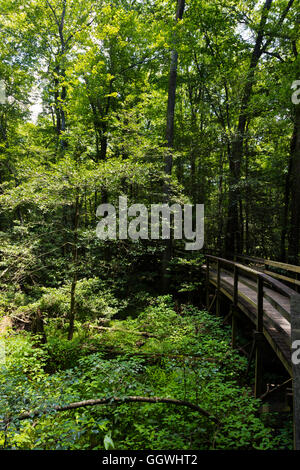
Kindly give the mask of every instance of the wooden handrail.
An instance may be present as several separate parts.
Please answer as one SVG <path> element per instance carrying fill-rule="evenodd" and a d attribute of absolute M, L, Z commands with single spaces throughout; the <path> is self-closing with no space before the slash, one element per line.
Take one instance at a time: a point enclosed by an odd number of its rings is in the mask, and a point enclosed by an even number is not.
<path fill-rule="evenodd" d="M 232 267 L 234 270 L 234 265 L 240 270 L 250 274 L 256 278 L 260 277 L 266 282 L 274 287 L 278 291 L 284 295 L 290 298 L 291 296 L 295 294 L 295 291 L 269 275 L 248 267 L 236 262 L 222 258 L 210 255 L 205 255 L 207 259 L 210 259 Z"/>
<path fill-rule="evenodd" d="M 238 259 L 244 261 L 248 261 L 263 265 L 262 269 L 264 273 L 276 278 L 293 286 L 291 287 L 299 293 L 300 283 L 298 277 L 300 273 L 300 266 L 293 265 L 276 261 L 265 259 L 252 257 L 244 255 L 239 255 L 234 255 L 235 260 Z M 275 269 L 285 271 L 288 275 L 283 275 L 282 271 L 280 273 L 270 270 L 269 271 L 270 267 Z"/>
<path fill-rule="evenodd" d="M 236 258 L 244 259 L 247 260 L 255 262 L 264 264 L 265 259 L 256 257 L 251 257 L 247 255 L 234 254 L 233 256 Z"/>
<path fill-rule="evenodd" d="M 260 263 L 265 265 L 268 266 L 276 267 L 282 269 L 286 271 L 290 271 L 294 273 L 300 273 L 300 266 L 293 265 L 276 261 L 260 258 L 251 257 L 244 255 L 235 255 L 236 258 L 243 259 L 251 261 Z"/>

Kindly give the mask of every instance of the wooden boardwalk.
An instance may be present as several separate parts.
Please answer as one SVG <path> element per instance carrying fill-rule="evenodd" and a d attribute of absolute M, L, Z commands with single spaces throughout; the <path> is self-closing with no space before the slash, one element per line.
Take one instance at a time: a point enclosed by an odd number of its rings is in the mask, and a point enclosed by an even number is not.
<path fill-rule="evenodd" d="M 271 276 L 265 274 L 259 269 L 254 269 L 238 263 L 211 256 L 207 256 L 207 264 L 203 267 L 206 272 L 207 284 L 216 287 L 217 305 L 219 310 L 220 294 L 225 295 L 232 303 L 235 308 L 243 312 L 253 323 L 257 328 L 258 324 L 258 305 L 261 301 L 262 309 L 262 318 L 261 331 L 288 372 L 292 377 L 291 348 L 291 299 L 292 295 L 297 295 L 295 291 Z M 258 298 L 258 278 L 263 283 L 261 300 Z"/>
<path fill-rule="evenodd" d="M 232 334 L 232 347 L 236 345 L 237 317 L 240 310 L 254 323 L 254 337 L 252 351 L 255 351 L 255 382 L 254 395 L 258 398 L 262 396 L 264 383 L 264 362 L 262 341 L 267 340 L 274 352 L 282 363 L 292 379 L 293 387 L 294 441 L 294 449 L 300 450 L 300 296 L 298 292 L 300 285 L 300 267 L 269 260 L 264 260 L 238 256 L 237 258 L 250 261 L 254 266 L 250 267 L 243 264 L 214 256 L 206 255 L 206 263 L 203 267 L 206 274 L 206 302 L 208 311 L 212 305 L 209 293 L 213 285 L 215 291 L 216 309 L 216 314 L 220 316 L 221 304 L 221 296 L 224 295 L 231 301 Z M 289 287 L 285 284 L 293 285 L 293 289 Z"/>

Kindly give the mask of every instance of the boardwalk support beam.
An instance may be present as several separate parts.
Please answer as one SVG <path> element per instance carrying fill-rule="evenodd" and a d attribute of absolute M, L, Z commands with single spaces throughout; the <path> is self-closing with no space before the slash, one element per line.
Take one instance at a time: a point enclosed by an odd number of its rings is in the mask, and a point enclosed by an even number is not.
<path fill-rule="evenodd" d="M 264 336 L 263 338 L 263 333 L 259 332 L 255 331 L 257 332 L 254 332 L 254 338 L 256 350 L 255 363 L 255 390 L 254 392 L 255 398 L 259 398 L 263 393 L 263 356 L 262 352 L 263 342 Z"/>
<path fill-rule="evenodd" d="M 246 369 L 245 377 L 249 377 L 248 376 L 250 369 L 254 354 L 255 350 L 255 338 L 254 336 L 252 343 L 250 352 L 248 360 L 247 371 Z"/>
<path fill-rule="evenodd" d="M 209 291 L 210 279 L 209 281 L 210 268 L 209 264 L 210 262 L 208 257 L 206 257 L 206 308 L 209 312 Z"/>
<path fill-rule="evenodd" d="M 216 305 L 216 315 L 219 316 L 220 316 L 220 285 L 221 271 L 220 260 L 217 260 L 217 289 L 216 296 L 217 294 Z"/>
<path fill-rule="evenodd" d="M 258 398 L 262 395 L 263 391 L 263 356 L 262 352 L 263 340 L 263 280 L 259 275 L 257 281 L 257 318 L 256 331 L 254 334 L 256 350 L 255 365 L 255 397 Z"/>
<path fill-rule="evenodd" d="M 234 290 L 233 295 L 232 316 L 232 348 L 236 348 L 237 325 L 237 316 L 238 296 L 238 269 L 236 265 L 234 267 Z"/>

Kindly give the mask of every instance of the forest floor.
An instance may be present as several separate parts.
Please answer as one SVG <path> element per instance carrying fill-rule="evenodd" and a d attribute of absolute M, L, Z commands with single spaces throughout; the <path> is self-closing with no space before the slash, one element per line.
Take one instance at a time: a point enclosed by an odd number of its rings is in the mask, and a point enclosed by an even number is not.
<path fill-rule="evenodd" d="M 162 296 L 151 301 L 148 307 L 136 317 L 123 320 L 111 320 L 107 326 L 76 321 L 74 339 L 67 341 L 67 325 L 58 318 L 46 322 L 47 344 L 40 344 L 28 331 L 9 331 L 11 320 L 5 316 L 1 321 L 2 335 L 6 343 L 6 363 L 0 375 L 0 413 L 5 419 L 8 411 L 11 418 L 9 430 L 0 429 L 0 447 L 22 449 L 128 449 L 132 450 L 207 449 L 281 449 L 292 448 L 291 422 L 289 418 L 278 427 L 275 413 L 260 414 L 261 402 L 253 398 L 252 388 L 245 376 L 248 361 L 230 346 L 230 330 L 222 325 L 222 320 L 191 305 L 183 305 L 179 314 L 171 296 Z M 70 408 L 71 403 L 96 401 L 95 405 Z M 33 409 L 35 418 L 30 417 Z"/>

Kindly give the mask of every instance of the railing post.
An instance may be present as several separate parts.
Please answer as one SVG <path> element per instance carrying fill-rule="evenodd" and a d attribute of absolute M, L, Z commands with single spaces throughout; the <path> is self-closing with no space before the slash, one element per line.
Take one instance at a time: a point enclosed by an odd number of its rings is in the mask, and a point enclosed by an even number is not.
<path fill-rule="evenodd" d="M 234 287 L 233 296 L 232 317 L 232 348 L 235 348 L 236 346 L 237 324 L 237 321 L 236 314 L 238 302 L 238 269 L 236 265 L 234 265 Z"/>
<path fill-rule="evenodd" d="M 220 316 L 220 260 L 217 260 L 217 281 L 216 304 L 216 315 L 219 316 Z"/>
<path fill-rule="evenodd" d="M 296 292 L 299 293 L 299 287 L 296 283 L 295 288 Z M 299 280 L 299 273 L 296 273 L 296 280 Z"/>
<path fill-rule="evenodd" d="M 259 276 L 258 275 L 257 284 L 257 332 L 262 333 L 263 333 L 263 279 Z"/>
<path fill-rule="evenodd" d="M 255 367 L 255 397 L 258 398 L 262 395 L 263 389 L 263 364 L 262 351 L 263 329 L 263 279 L 258 274 L 257 283 L 257 319 L 255 335 L 256 354 Z"/>
<path fill-rule="evenodd" d="M 206 257 L 206 268 L 207 266 L 206 273 L 206 308 L 208 312 L 209 306 L 209 259 L 210 258 Z"/>
<path fill-rule="evenodd" d="M 294 426 L 294 450 L 300 450 L 300 360 L 299 356 L 300 338 L 300 295 L 296 294 L 291 297 L 291 339 L 292 353 L 291 358 L 292 362 L 293 382 L 293 404 Z M 294 352 L 293 354 L 293 350 L 298 350 Z"/>

